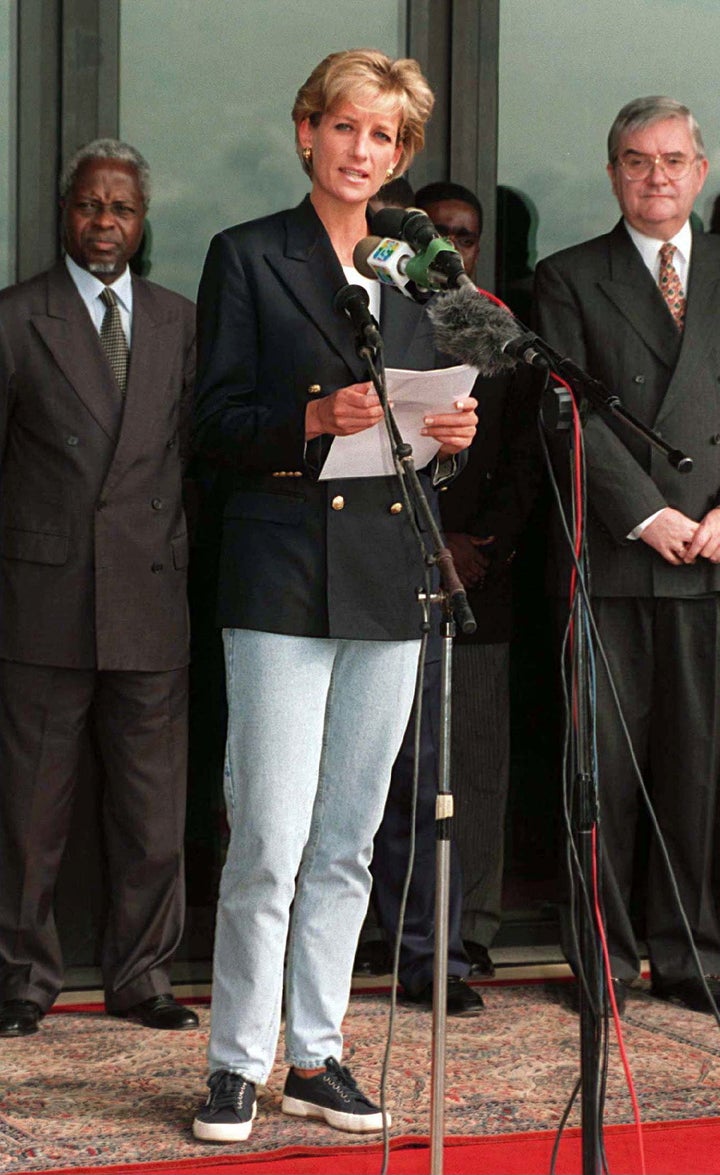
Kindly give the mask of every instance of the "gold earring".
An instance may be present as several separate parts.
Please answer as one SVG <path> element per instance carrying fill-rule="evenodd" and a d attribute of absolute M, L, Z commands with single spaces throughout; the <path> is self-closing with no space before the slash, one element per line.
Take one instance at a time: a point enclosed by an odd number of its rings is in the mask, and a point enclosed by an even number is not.
<path fill-rule="evenodd" d="M 392 178 L 394 174 L 394 167 L 393 169 L 392 167 L 388 169 L 386 173 L 385 182 L 389 182 Z"/>
<path fill-rule="evenodd" d="M 301 150 L 302 158 L 305 164 L 309 166 L 311 162 L 312 158 L 312 150 L 308 145 Z"/>

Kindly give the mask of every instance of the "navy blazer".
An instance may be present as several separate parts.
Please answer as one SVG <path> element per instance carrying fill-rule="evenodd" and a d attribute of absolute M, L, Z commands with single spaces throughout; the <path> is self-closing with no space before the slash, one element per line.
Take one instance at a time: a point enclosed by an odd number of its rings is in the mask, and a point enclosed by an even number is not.
<path fill-rule="evenodd" d="M 601 596 L 687 597 L 720 590 L 720 566 L 701 558 L 695 565 L 672 566 L 647 544 L 625 538 L 637 524 L 668 504 L 697 520 L 720 501 L 720 237 L 694 233 L 683 335 L 676 329 L 659 290 L 621 221 L 610 233 L 553 255 L 538 264 L 536 274 L 538 330 L 554 348 L 572 358 L 613 392 L 632 413 L 694 459 L 692 473 L 679 474 L 662 455 L 620 423 L 592 413 L 585 428 L 589 516 L 588 535 L 592 592 Z"/>
<path fill-rule="evenodd" d="M 318 481 L 318 475 L 333 438 L 323 436 L 305 445 L 305 409 L 311 398 L 369 378 L 363 361 L 357 357 L 352 324 L 332 308 L 335 294 L 347 281 L 322 222 L 307 197 L 298 207 L 228 229 L 214 237 L 206 259 L 198 297 L 199 368 L 194 417 L 194 444 L 200 455 L 221 470 L 224 504 L 218 581 L 218 624 L 294 635 L 383 640 L 411 639 L 420 636 L 421 612 L 414 593 L 423 583 L 423 563 L 395 477 Z M 382 290 L 381 324 L 387 364 L 421 371 L 448 364 L 435 350 L 431 325 L 423 309 L 393 290 Z M 434 497 L 428 476 L 421 473 L 428 496 Z"/>

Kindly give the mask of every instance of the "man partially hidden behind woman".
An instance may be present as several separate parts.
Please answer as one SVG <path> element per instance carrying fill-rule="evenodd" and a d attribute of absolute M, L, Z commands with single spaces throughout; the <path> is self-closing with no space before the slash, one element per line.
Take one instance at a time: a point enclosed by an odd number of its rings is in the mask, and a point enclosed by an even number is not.
<path fill-rule="evenodd" d="M 404 171 L 421 145 L 434 98 L 416 63 L 360 49 L 332 54 L 317 66 L 297 95 L 293 111 L 297 149 L 313 187 L 299 207 L 223 231 L 211 243 L 199 291 L 199 361 L 195 445 L 222 478 L 224 507 L 217 618 L 223 629 L 229 714 L 224 785 L 231 837 L 220 888 L 215 946 L 208 1100 L 194 1120 L 195 1137 L 220 1143 L 248 1138 L 257 1109 L 256 1089 L 271 1073 L 279 1034 L 285 957 L 286 1059 L 289 1066 L 281 1109 L 355 1133 L 382 1129 L 382 1115 L 342 1064 L 342 1018 L 347 1008 L 355 948 L 368 901 L 373 837 L 382 817 L 390 774 L 410 714 L 418 658 L 421 615 L 414 591 L 423 578 L 420 558 L 395 477 L 317 480 L 334 438 L 381 426 L 382 410 L 356 351 L 352 325 L 332 308 L 335 293 L 348 282 L 365 285 L 384 334 L 388 365 L 427 370 L 440 364 L 423 308 L 361 276 L 352 267 L 353 246 L 367 234 L 366 203 L 391 174 Z M 476 430 L 475 399 L 468 398 L 446 414 L 426 418 L 424 432 L 438 441 L 438 455 L 422 474 L 429 493 L 454 473 Z"/>

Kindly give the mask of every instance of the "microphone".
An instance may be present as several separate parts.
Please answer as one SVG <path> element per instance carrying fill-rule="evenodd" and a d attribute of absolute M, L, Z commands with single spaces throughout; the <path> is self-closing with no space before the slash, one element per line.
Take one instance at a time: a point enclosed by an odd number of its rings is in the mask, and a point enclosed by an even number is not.
<path fill-rule="evenodd" d="M 368 236 L 356 244 L 353 256 L 354 267 L 365 276 L 376 277 L 381 281 L 399 288 L 404 294 L 420 302 L 425 302 L 430 294 L 450 288 L 468 287 L 475 291 L 475 286 L 465 273 L 461 257 L 449 241 L 439 237 L 434 238 L 429 247 L 421 253 L 416 253 L 408 243 L 389 237 Z"/>
<path fill-rule="evenodd" d="M 422 252 L 435 239 L 440 238 L 440 234 L 429 216 L 419 208 L 407 208 L 386 207 L 378 210 L 370 219 L 370 227 L 374 233 L 384 237 L 396 238 L 407 242 L 415 252 Z"/>
<path fill-rule="evenodd" d="M 369 309 L 369 294 L 361 285 L 349 284 L 341 288 L 335 295 L 333 301 L 333 307 L 338 313 L 345 314 L 351 322 L 360 346 L 367 346 L 376 350 L 382 347 L 382 340 L 378 326 Z"/>
<path fill-rule="evenodd" d="M 353 266 L 365 277 L 379 279 L 381 283 L 400 289 L 405 296 L 419 300 L 423 298 L 406 272 L 408 263 L 414 256 L 412 249 L 405 243 L 395 239 L 370 236 L 360 240 L 355 247 L 353 254 Z"/>
<path fill-rule="evenodd" d="M 386 237 L 397 238 L 407 243 L 417 256 L 410 275 L 420 287 L 436 290 L 457 288 L 462 285 L 472 286 L 472 281 L 465 272 L 462 259 L 450 241 L 441 236 L 429 216 L 418 208 L 402 209 L 389 207 L 378 210 L 372 217 L 370 223 L 373 233 Z"/>
<path fill-rule="evenodd" d="M 484 376 L 493 376 L 514 369 L 519 361 L 547 370 L 548 363 L 534 346 L 537 336 L 527 332 L 510 311 L 495 304 L 472 287 L 453 290 L 433 300 L 428 312 L 434 327 L 435 340 L 440 350 L 464 363 L 476 367 Z"/>

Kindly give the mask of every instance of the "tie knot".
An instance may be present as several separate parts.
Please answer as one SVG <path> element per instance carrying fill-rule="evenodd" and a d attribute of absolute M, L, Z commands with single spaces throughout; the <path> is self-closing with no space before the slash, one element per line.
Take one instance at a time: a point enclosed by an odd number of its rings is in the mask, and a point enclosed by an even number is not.
<path fill-rule="evenodd" d="M 672 263 L 677 247 L 669 242 L 666 242 L 662 244 L 660 251 L 660 258 L 661 264 L 665 265 L 671 263 Z"/>
<path fill-rule="evenodd" d="M 109 287 L 105 287 L 100 295 L 101 299 L 108 308 L 115 306 L 117 303 L 116 295 Z"/>

